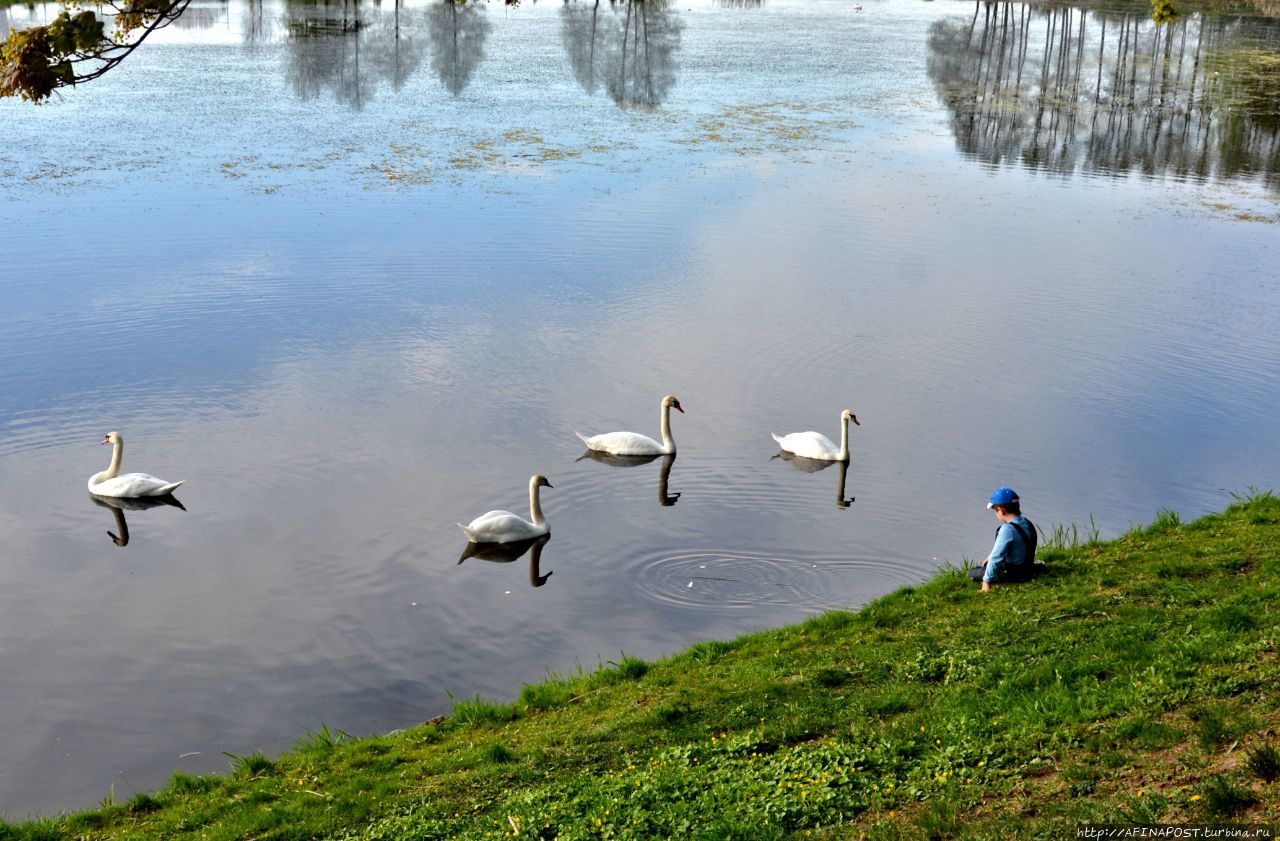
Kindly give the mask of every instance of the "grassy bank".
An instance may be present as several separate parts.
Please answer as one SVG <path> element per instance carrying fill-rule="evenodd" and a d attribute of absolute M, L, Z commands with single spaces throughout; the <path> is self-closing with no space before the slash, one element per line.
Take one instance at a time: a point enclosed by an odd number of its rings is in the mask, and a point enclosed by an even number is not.
<path fill-rule="evenodd" d="M 1182 525 L 1172 511 L 1110 543 L 1080 542 L 1060 530 L 1057 548 L 1041 551 L 1052 572 L 1039 580 L 981 595 L 958 569 L 882 598 L 857 613 L 833 612 L 799 625 L 726 642 L 704 643 L 658 664 L 625 658 L 606 668 L 528 686 L 515 704 L 463 700 L 446 719 L 389 736 L 350 741 L 327 731 L 310 734 L 286 757 L 234 756 L 226 777 L 174 776 L 165 790 L 66 818 L 0 827 L 0 839 L 87 838 L 314 838 L 371 839 L 589 837 L 814 838 L 1071 837 L 1078 822 L 1280 822 L 1280 667 L 1279 663 L 1280 501 L 1268 492 L 1240 500 L 1222 513 Z"/>

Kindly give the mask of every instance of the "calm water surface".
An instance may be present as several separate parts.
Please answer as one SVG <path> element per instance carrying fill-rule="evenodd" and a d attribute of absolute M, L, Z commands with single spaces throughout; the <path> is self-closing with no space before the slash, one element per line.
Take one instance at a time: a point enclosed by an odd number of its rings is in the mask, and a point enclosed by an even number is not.
<path fill-rule="evenodd" d="M 1136 12 L 870 0 L 860 14 L 841 1 L 757 3 L 326 6 L 235 2 L 197 7 L 107 76 L 40 108 L 0 102 L 0 535 L 0 811 L 9 819 L 75 808 L 161 786 L 172 771 L 224 771 L 229 753 L 281 752 L 309 728 L 383 733 L 449 710 L 448 695 L 512 698 L 525 682 L 628 654 L 648 658 L 865 601 L 988 549 L 994 524 L 982 504 L 994 485 L 1015 485 L 1040 524 L 1095 521 L 1109 537 L 1169 506 L 1192 518 L 1280 475 L 1280 258 L 1276 79 L 1249 55 L 1275 55 L 1277 24 L 1259 16 L 1187 17 L 1160 32 Z M 542 496 L 552 538 L 525 556 L 470 557 L 456 524 L 494 507 L 522 511 L 532 472 L 556 485 Z M 97 442 L 113 428 L 126 436 L 125 467 L 185 481 L 178 506 L 117 509 L 92 500 L 84 483 L 110 456 Z M 574 433 L 632 429 L 656 436 L 662 394 L 677 394 L 688 413 L 673 418 L 678 458 L 622 465 L 586 458 Z M 817 429 L 835 438 L 841 409 L 858 412 L 848 472 L 780 459 L 769 433 Z M 49 8 L 0 10 L 0 28 L 46 19 Z"/>

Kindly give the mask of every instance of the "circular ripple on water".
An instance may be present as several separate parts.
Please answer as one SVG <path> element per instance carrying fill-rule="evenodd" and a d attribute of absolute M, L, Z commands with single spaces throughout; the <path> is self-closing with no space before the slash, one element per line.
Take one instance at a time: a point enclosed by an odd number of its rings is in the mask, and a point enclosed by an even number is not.
<path fill-rule="evenodd" d="M 729 611 L 749 609 L 756 606 L 802 604 L 813 607 L 832 608 L 841 606 L 840 578 L 811 559 L 779 557 L 734 551 L 712 550 L 695 550 L 641 559 L 631 571 L 640 591 L 648 597 L 665 604 L 702 610 Z"/>

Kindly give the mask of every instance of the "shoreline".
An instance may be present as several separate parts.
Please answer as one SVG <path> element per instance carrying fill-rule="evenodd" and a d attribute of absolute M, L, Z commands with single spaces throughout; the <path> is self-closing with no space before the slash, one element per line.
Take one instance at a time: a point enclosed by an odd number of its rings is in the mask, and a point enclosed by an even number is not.
<path fill-rule="evenodd" d="M 393 734 L 352 740 L 326 728 L 304 735 L 284 757 L 231 756 L 226 776 L 174 774 L 165 790 L 63 817 L 0 824 L 0 840 L 59 838 L 493 838 L 664 837 L 1062 837 L 1081 824 L 1280 823 L 1279 611 L 1280 497 L 1254 491 L 1218 513 L 1185 524 L 1170 510 L 1110 542 L 1072 528 L 1052 530 L 1040 553 L 1050 572 L 1030 583 L 1000 586 L 984 596 L 957 566 L 918 586 L 905 586 L 855 611 L 833 611 L 795 625 L 704 644 L 652 663 L 622 655 L 599 671 L 560 675 L 526 686 L 517 700 L 457 699 L 451 714 Z"/>

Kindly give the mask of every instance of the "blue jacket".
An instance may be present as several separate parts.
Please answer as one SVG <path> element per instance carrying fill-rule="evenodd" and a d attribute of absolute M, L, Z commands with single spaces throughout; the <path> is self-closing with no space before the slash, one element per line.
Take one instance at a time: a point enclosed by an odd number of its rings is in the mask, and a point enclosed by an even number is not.
<path fill-rule="evenodd" d="M 994 545 L 989 557 L 982 580 L 989 583 L 998 583 L 1009 579 L 1010 575 L 1027 570 L 1020 565 L 1034 563 L 1036 538 L 1034 525 L 1024 517 L 1018 516 L 1009 522 L 1003 524 L 998 528 Z M 1020 567 L 1016 571 L 1009 567 Z"/>

